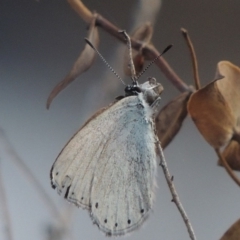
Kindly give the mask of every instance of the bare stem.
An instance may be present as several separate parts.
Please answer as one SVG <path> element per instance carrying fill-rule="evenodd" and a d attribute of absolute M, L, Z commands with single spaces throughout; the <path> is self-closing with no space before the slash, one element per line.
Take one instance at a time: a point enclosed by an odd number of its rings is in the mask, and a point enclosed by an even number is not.
<path fill-rule="evenodd" d="M 127 43 L 129 54 L 129 58 L 131 73 L 132 80 L 135 82 L 136 80 L 135 81 L 136 77 L 136 72 L 135 67 L 133 61 L 132 49 L 131 44 L 131 40 L 129 36 L 126 32 L 127 31 L 120 31 L 120 33 L 121 33 L 126 37 Z"/>
<path fill-rule="evenodd" d="M 172 195 L 172 200 L 176 205 L 188 230 L 189 236 L 191 240 L 195 240 L 197 239 L 194 232 L 193 228 L 187 215 L 184 209 L 176 191 L 175 187 L 173 183 L 173 177 L 171 176 L 169 171 L 167 165 L 162 149 L 160 145 L 161 144 L 158 144 L 160 159 L 160 165 L 162 168 L 168 185 L 171 193 Z"/>
<path fill-rule="evenodd" d="M 186 29 L 182 28 L 181 27 L 181 31 L 187 43 L 188 47 L 189 48 L 192 61 L 193 67 L 193 72 L 194 76 L 195 86 L 197 90 L 201 88 L 199 76 L 198 67 L 197 59 L 193 44 L 190 38 Z"/>
<path fill-rule="evenodd" d="M 81 17 L 84 21 L 90 24 L 91 20 L 92 20 L 93 14 L 80 0 L 67 0 L 68 2 L 71 6 Z"/>
<path fill-rule="evenodd" d="M 184 82 L 174 71 L 169 65 L 163 57 L 160 57 L 156 62 L 156 64 L 167 78 L 180 92 L 191 91 L 193 90 L 187 85 Z M 98 14 L 96 20 L 96 25 L 100 26 L 103 29 L 111 35 L 115 37 L 119 40 L 124 43 L 126 43 L 126 41 L 125 37 L 121 34 L 119 34 L 119 30 L 121 30 L 106 19 L 102 16 Z M 142 49 L 144 56 L 148 59 L 152 60 L 161 54 L 152 46 L 147 44 L 144 44 L 140 42 L 133 39 L 131 39 L 131 43 L 133 48 L 136 50 Z M 90 17 L 93 17 L 93 14 L 89 14 L 92 12 L 79 0 L 67 0 L 72 7 L 81 17 L 85 22 L 90 23 Z"/>
<path fill-rule="evenodd" d="M 12 228 L 10 215 L 9 212 L 7 201 L 6 194 L 4 186 L 3 178 L 1 173 L 2 167 L 0 167 L 0 200 L 2 209 L 3 217 L 4 225 L 4 229 L 6 233 L 6 239 L 9 240 L 13 240 Z"/>
<path fill-rule="evenodd" d="M 219 158 L 222 164 L 230 176 L 237 185 L 240 186 L 240 180 L 233 171 L 229 165 L 226 160 L 222 155 L 219 149 L 215 149 L 215 151 Z"/>

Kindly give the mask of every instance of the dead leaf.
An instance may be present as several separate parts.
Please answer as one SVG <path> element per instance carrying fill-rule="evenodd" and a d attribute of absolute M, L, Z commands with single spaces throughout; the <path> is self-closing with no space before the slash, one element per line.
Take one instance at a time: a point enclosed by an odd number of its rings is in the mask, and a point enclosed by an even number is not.
<path fill-rule="evenodd" d="M 136 40 L 137 40 L 148 43 L 151 41 L 153 33 L 153 28 L 150 22 L 146 22 L 136 29 L 135 30 L 131 36 Z"/>
<path fill-rule="evenodd" d="M 191 92 L 185 92 L 181 94 L 176 98 L 170 102 L 161 110 L 159 114 L 156 118 L 155 120 L 157 132 L 157 135 L 160 141 L 162 148 L 165 148 L 173 139 L 180 129 L 182 125 L 184 119 L 186 118 L 187 114 L 187 103 L 189 98 L 191 94 Z"/>
<path fill-rule="evenodd" d="M 96 55 L 95 51 L 87 44 L 86 44 L 83 50 L 77 60 L 74 64 L 71 70 L 67 76 L 59 83 L 57 84 L 51 92 L 48 98 L 47 103 L 47 109 L 49 109 L 51 103 L 54 98 L 64 89 L 72 82 L 82 73 L 88 70 L 91 66 L 92 65 Z M 95 19 L 94 17 L 90 25 L 88 36 L 89 41 L 97 48 L 99 44 L 99 39 L 98 30 L 96 26 L 95 25 Z"/>
<path fill-rule="evenodd" d="M 240 219 L 238 219 L 224 234 L 221 238 L 220 240 L 239 240 L 240 238 Z"/>
<path fill-rule="evenodd" d="M 146 44 L 150 43 L 153 33 L 153 29 L 151 24 L 148 22 L 147 22 L 136 29 L 130 37 L 136 40 L 137 40 Z M 143 69 L 145 59 L 143 55 L 141 50 L 139 51 L 132 49 L 133 59 L 134 64 L 137 76 Z M 129 65 L 129 51 L 130 50 L 126 49 L 124 59 L 124 71 L 127 76 L 131 76 L 131 71 Z"/>
<path fill-rule="evenodd" d="M 232 138 L 238 138 L 239 134 L 239 129 L 240 109 L 239 105 L 240 101 L 240 69 L 231 63 L 227 61 L 223 61 L 218 63 L 217 70 L 218 75 L 224 76 L 224 78 L 214 81 L 192 94 L 191 98 L 189 99 L 188 106 L 188 111 L 198 129 L 208 143 L 216 149 L 224 146 L 229 143 Z"/>
<path fill-rule="evenodd" d="M 240 171 L 240 147 L 239 143 L 233 140 L 232 140 L 224 150 L 222 153 L 222 155 L 226 160 L 228 164 L 233 170 Z M 221 161 L 219 160 L 218 159 L 218 164 L 219 166 L 223 166 Z"/>

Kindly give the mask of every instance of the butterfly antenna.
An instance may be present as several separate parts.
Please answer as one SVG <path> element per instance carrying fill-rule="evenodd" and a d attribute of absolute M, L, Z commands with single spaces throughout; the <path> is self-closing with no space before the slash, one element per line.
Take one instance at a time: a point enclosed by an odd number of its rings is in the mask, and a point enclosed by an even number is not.
<path fill-rule="evenodd" d="M 120 30 L 119 33 L 121 33 L 126 37 L 128 49 L 129 51 L 129 57 L 130 65 L 131 73 L 131 77 L 134 83 L 136 83 L 136 78 L 137 80 L 136 76 L 135 65 L 134 67 L 132 52 L 131 40 L 129 36 L 126 32 L 125 30 Z"/>
<path fill-rule="evenodd" d="M 95 49 L 95 51 L 99 56 L 102 60 L 113 73 L 126 87 L 126 84 L 125 83 L 122 79 L 110 65 L 101 54 L 92 44 L 86 37 L 85 39 L 86 43 L 89 44 L 90 48 L 91 46 L 94 51 Z"/>
<path fill-rule="evenodd" d="M 148 64 L 146 68 L 137 76 L 136 76 L 135 80 L 136 78 L 136 80 L 140 78 L 140 75 L 141 77 L 143 73 L 145 73 L 148 68 L 154 63 L 155 63 L 155 61 L 168 51 L 173 45 L 172 44 L 168 46 L 167 46 L 161 54 L 160 54 Z"/>

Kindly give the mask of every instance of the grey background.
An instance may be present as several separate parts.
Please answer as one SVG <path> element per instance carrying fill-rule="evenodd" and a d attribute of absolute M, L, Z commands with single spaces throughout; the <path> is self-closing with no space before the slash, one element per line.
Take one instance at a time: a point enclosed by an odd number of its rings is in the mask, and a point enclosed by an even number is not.
<path fill-rule="evenodd" d="M 1 0 L 0 5 L 0 126 L 18 154 L 28 166 L 50 196 L 60 209 L 65 209 L 68 204 L 51 189 L 50 184 L 49 173 L 52 163 L 62 147 L 92 113 L 101 107 L 107 105 L 114 97 L 123 93 L 123 86 L 106 92 L 106 83 L 102 84 L 107 73 L 113 82 L 118 81 L 98 58 L 89 71 L 82 76 L 55 99 L 49 111 L 45 107 L 46 100 L 51 90 L 69 71 L 84 45 L 83 39 L 86 35 L 86 25 L 69 6 L 67 1 L 51 0 Z M 179 30 L 182 26 L 187 28 L 193 41 L 198 56 L 200 75 L 203 85 L 214 79 L 217 61 L 228 60 L 240 66 L 239 49 L 240 1 L 234 0 L 223 1 L 191 0 L 178 1 L 170 0 L 163 0 L 162 7 L 156 22 L 153 42 L 160 51 L 172 42 L 175 47 L 164 56 L 180 77 L 188 84 L 193 84 L 191 64 L 188 50 Z M 240 197 L 239 189 L 222 168 L 216 166 L 217 158 L 213 150 L 200 135 L 189 117 L 185 122 L 180 132 L 165 152 L 170 171 L 174 176 L 174 181 L 182 202 L 191 220 L 198 239 L 219 239 L 228 227 L 240 217 L 239 201 Z M 35 186 L 25 177 L 6 151 L 2 146 L 0 154 L 1 167 L 11 217 L 14 239 L 34 240 L 47 239 L 46 229 L 50 224 L 57 222 L 41 199 Z M 188 234 L 177 210 L 173 203 L 162 172 L 159 168 L 156 202 L 148 220 L 140 229 L 125 237 L 127 239 L 188 239 Z M 138 8 L 138 1 L 109 1 L 105 0 L 97 1 L 90 0 L 85 2 L 91 10 L 96 10 L 122 29 L 130 30 L 134 9 Z M 107 239 L 92 223 L 86 211 L 76 208 L 69 224 L 75 239 Z M 162 98 L 163 106 L 172 98 L 178 95 L 178 91 L 169 83 L 156 67 L 152 66 L 143 77 L 154 76 L 163 84 L 165 91 Z M 114 62 L 113 53 L 120 43 L 100 29 L 101 43 L 100 50 L 109 62 Z M 1 218 L 0 239 L 4 239 L 3 219 Z M 123 77 L 122 66 L 114 66 L 116 71 Z"/>

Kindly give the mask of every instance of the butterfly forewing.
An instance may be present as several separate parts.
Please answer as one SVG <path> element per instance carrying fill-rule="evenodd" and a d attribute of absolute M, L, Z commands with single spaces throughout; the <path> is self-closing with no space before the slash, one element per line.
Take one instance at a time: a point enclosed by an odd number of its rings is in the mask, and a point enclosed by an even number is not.
<path fill-rule="evenodd" d="M 78 206 L 89 209 L 93 220 L 107 235 L 121 235 L 131 231 L 139 226 L 146 217 L 152 205 L 154 182 L 154 178 L 156 167 L 156 157 L 155 147 L 156 141 L 151 117 L 139 96 L 130 96 L 119 101 L 91 120 L 71 139 L 61 152 L 53 165 L 51 175 L 52 181 L 52 185 L 56 187 L 59 193 L 63 194 L 69 201 L 74 203 Z"/>

